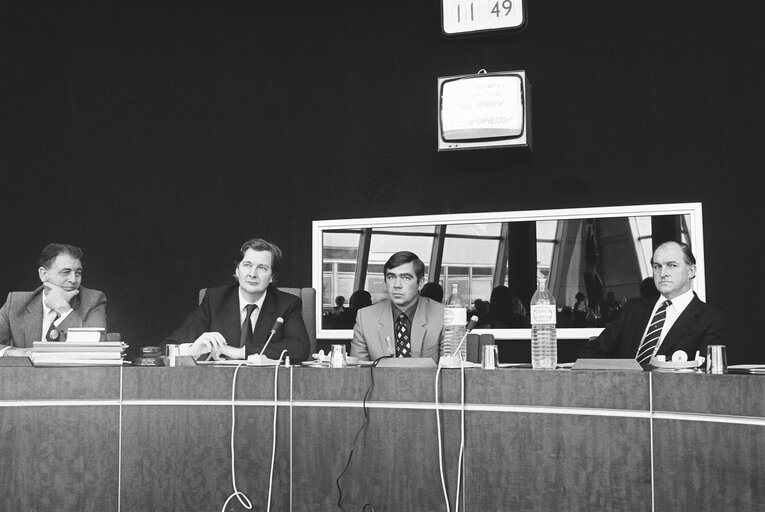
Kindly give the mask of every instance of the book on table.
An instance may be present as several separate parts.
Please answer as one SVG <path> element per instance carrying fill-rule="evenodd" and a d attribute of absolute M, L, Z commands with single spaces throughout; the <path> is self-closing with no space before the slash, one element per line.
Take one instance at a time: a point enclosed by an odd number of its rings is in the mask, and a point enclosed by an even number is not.
<path fill-rule="evenodd" d="M 87 342 L 59 342 L 37 341 L 33 343 L 33 352 L 30 358 L 35 366 L 46 365 L 121 365 L 127 345 L 122 342 L 107 342 L 103 341 Z"/>

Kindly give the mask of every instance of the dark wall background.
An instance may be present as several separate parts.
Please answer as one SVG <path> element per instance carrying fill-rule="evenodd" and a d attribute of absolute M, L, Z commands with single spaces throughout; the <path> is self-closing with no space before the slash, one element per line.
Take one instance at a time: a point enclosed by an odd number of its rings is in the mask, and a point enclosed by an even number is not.
<path fill-rule="evenodd" d="M 735 326 L 728 358 L 765 362 L 759 326 L 763 303 L 756 249 L 762 229 L 762 196 L 764 48 L 760 22 L 743 3 L 702 0 L 643 5 L 620 2 L 528 1 L 528 27 L 520 33 L 448 40 L 441 33 L 439 0 L 371 2 L 341 0 L 165 2 L 0 1 L 0 142 L 2 267 L 0 293 L 36 286 L 36 258 L 44 244 L 55 240 L 76 243 L 85 249 L 86 285 L 104 290 L 109 298 L 109 326 L 135 346 L 159 342 L 195 306 L 197 289 L 230 281 L 235 253 L 243 240 L 256 235 L 276 241 L 286 253 L 281 284 L 309 285 L 311 225 L 313 219 L 702 201 L 704 206 L 707 300 L 729 311 Z M 440 153 L 436 151 L 436 77 L 481 70 L 525 69 L 533 86 L 534 152 L 499 150 Z"/>

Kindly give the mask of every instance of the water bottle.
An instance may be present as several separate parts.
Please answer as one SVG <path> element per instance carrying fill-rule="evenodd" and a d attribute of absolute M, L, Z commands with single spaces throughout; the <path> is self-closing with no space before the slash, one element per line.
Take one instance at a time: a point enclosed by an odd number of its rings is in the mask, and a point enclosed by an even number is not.
<path fill-rule="evenodd" d="M 467 308 L 465 303 L 459 293 L 459 285 L 453 282 L 452 289 L 444 308 L 444 342 L 441 355 L 457 355 L 454 351 L 460 343 L 466 331 L 467 317 Z M 467 360 L 467 344 L 463 343 L 459 351 L 463 360 Z"/>
<path fill-rule="evenodd" d="M 549 273 L 549 267 L 539 267 L 537 273 L 537 288 L 531 300 L 531 352 L 532 368 L 537 369 L 555 369 L 557 362 L 556 308 L 554 298 L 546 287 Z"/>

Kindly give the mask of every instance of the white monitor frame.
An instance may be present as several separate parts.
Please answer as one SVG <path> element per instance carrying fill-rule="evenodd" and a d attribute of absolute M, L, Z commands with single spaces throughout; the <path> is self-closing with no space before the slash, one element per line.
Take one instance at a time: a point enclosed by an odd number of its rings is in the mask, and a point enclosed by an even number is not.
<path fill-rule="evenodd" d="M 700 202 L 686 203 L 558 209 L 455 214 L 325 220 L 317 220 L 312 222 L 312 286 L 317 290 L 316 313 L 317 339 L 351 339 L 353 335 L 352 329 L 324 329 L 321 324 L 322 314 L 322 246 L 324 230 L 394 227 L 410 227 L 424 225 L 489 223 L 531 221 L 644 216 L 689 215 L 688 229 L 691 246 L 697 261 L 697 272 L 693 284 L 693 289 L 702 301 L 706 298 L 702 206 Z M 530 340 L 530 329 L 476 329 L 475 333 L 491 333 L 498 339 Z M 557 333 L 559 339 L 585 339 L 599 334 L 603 328 L 560 328 Z"/>

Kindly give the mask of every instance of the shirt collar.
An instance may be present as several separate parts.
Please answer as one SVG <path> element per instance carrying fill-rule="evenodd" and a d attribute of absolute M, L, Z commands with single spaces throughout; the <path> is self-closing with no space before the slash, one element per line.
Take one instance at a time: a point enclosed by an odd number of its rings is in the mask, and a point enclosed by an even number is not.
<path fill-rule="evenodd" d="M 44 290 L 41 294 L 41 298 L 43 310 L 43 318 L 47 318 L 53 310 L 46 305 L 45 300 L 45 298 L 46 294 Z"/>
<path fill-rule="evenodd" d="M 242 293 L 241 288 L 238 289 L 239 303 L 239 308 L 240 312 L 244 310 L 247 305 L 252 303 L 245 298 Z M 266 296 L 269 291 L 266 289 L 260 299 L 253 304 L 257 304 L 257 309 L 261 311 Z"/>
<path fill-rule="evenodd" d="M 415 313 L 420 299 L 419 300 L 419 296 L 415 302 L 408 308 L 406 310 L 402 310 L 395 305 L 391 302 L 394 321 L 399 315 L 402 311 L 407 317 L 410 323 L 412 322 Z"/>
<path fill-rule="evenodd" d="M 693 299 L 695 295 L 692 289 L 689 290 L 671 300 L 672 305 L 678 312 L 682 312 L 688 305 Z M 663 303 L 666 299 L 662 296 L 660 296 L 657 302 L 657 306 Z"/>

